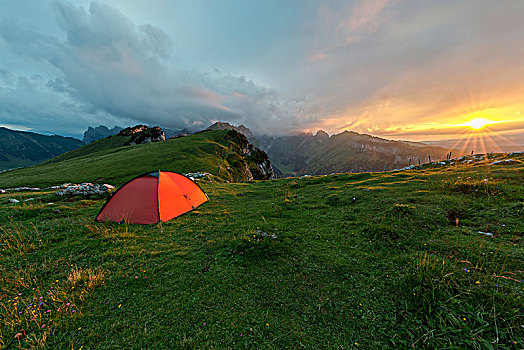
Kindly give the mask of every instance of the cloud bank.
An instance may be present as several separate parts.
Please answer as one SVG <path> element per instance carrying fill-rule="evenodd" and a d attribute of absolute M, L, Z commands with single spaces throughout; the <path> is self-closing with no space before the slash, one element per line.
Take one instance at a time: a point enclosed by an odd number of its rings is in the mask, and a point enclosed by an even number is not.
<path fill-rule="evenodd" d="M 95 2 L 90 3 L 89 12 L 66 1 L 55 1 L 54 5 L 58 25 L 65 35 L 64 39 L 35 32 L 14 20 L 4 20 L 0 26 L 0 36 L 11 48 L 14 53 L 36 60 L 44 60 L 57 71 L 58 76 L 45 81 L 40 78 L 12 77 L 5 71 L 0 96 L 3 106 L 0 111 L 3 120 L 16 119 L 18 124 L 28 119 L 41 121 L 30 123 L 35 127 L 50 127 L 54 115 L 79 126 L 97 119 L 101 122 L 158 124 L 174 128 L 195 128 L 208 125 L 217 120 L 246 124 L 259 132 L 277 133 L 295 127 L 308 120 L 311 103 L 306 101 L 291 101 L 283 99 L 275 90 L 266 88 L 243 76 L 235 76 L 215 70 L 211 72 L 204 72 L 175 65 L 176 53 L 170 38 L 160 29 L 150 24 L 137 25 L 117 10 L 107 5 Z M 30 95 L 40 99 L 42 103 L 23 103 L 31 100 Z M 31 111 L 31 105 L 39 107 Z"/>

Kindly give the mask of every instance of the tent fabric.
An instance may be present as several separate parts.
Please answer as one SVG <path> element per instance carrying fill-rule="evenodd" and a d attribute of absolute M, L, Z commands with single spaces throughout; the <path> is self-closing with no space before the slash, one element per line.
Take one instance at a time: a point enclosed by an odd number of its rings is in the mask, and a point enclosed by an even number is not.
<path fill-rule="evenodd" d="M 194 209 L 208 200 L 207 196 L 196 183 L 184 176 L 173 172 L 163 171 L 155 171 L 138 176 L 129 181 L 110 197 L 97 216 L 96 222 L 110 221 L 143 224 L 149 224 L 161 221 L 165 222 Z"/>

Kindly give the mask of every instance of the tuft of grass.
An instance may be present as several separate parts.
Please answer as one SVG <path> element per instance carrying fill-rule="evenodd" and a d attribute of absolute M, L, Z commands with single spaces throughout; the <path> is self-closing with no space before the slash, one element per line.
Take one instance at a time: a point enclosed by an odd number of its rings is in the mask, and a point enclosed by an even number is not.
<path fill-rule="evenodd" d="M 476 348 L 511 347 L 521 341 L 522 321 L 524 321 L 522 288 L 518 279 L 507 277 L 509 271 L 492 272 L 493 260 L 484 254 L 475 265 L 466 260 L 445 259 L 424 251 L 419 254 L 413 263 L 411 272 L 407 275 L 402 290 L 406 307 L 414 317 L 419 331 L 412 338 L 412 347 L 421 346 L 429 348 L 439 347 L 443 344 Z"/>
<path fill-rule="evenodd" d="M 82 316 L 81 306 L 92 291 L 104 283 L 107 271 L 100 268 L 72 268 L 67 276 L 46 284 L 46 288 L 42 288 L 42 284 L 37 284 L 38 277 L 33 275 L 27 275 L 13 279 L 6 278 L 4 271 L 3 286 L 9 288 L 9 293 L 2 294 L 0 301 L 0 311 L 0 345 L 7 347 L 14 342 L 17 342 L 19 347 L 40 348 L 44 346 L 47 338 L 59 328 L 64 319 L 74 319 Z"/>

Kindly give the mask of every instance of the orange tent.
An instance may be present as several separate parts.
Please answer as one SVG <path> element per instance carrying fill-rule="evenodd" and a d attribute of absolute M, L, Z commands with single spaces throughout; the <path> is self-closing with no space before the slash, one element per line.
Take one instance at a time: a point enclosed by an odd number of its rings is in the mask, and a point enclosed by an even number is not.
<path fill-rule="evenodd" d="M 161 221 L 165 222 L 194 209 L 208 200 L 207 196 L 197 184 L 184 176 L 173 172 L 163 171 L 156 171 L 140 175 L 127 182 L 113 194 L 102 208 L 96 218 L 97 222 L 110 221 L 143 224 L 149 224 Z"/>

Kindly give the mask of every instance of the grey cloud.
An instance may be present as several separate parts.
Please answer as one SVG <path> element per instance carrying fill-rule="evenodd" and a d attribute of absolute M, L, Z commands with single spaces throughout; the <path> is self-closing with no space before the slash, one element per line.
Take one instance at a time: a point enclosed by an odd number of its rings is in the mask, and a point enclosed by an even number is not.
<path fill-rule="evenodd" d="M 74 99 L 76 103 L 90 106 L 104 115 L 111 115 L 122 119 L 174 127 L 192 127 L 196 124 L 207 125 L 216 119 L 246 124 L 264 132 L 281 132 L 294 126 L 301 113 L 308 114 L 303 102 L 284 101 L 276 91 L 263 87 L 246 78 L 223 74 L 218 71 L 207 73 L 173 66 L 171 57 L 173 50 L 172 42 L 163 31 L 149 24 L 138 26 L 115 9 L 95 2 L 91 3 L 88 12 L 67 2 L 58 1 L 53 4 L 57 14 L 57 23 L 67 36 L 65 41 L 29 30 L 15 21 L 4 21 L 0 27 L 0 34 L 16 53 L 36 59 L 44 59 L 58 70 L 62 75 L 48 81 L 45 87 Z"/>
<path fill-rule="evenodd" d="M 6 75 L 0 69 L 0 119 L 4 125 L 23 125 L 34 131 L 43 132 L 50 130 L 60 134 L 79 137 L 87 125 L 92 125 L 102 118 L 109 124 L 114 124 L 119 120 L 101 111 L 95 111 L 58 91 L 52 86 L 57 82 L 47 81 L 37 75 L 29 77 L 12 73 Z"/>

